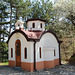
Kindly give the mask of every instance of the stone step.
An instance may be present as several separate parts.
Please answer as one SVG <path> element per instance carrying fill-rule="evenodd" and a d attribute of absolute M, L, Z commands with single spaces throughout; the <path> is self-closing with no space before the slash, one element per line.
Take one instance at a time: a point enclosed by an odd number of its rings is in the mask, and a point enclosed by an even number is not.
<path fill-rule="evenodd" d="M 23 68 L 20 67 L 13 67 L 13 69 L 19 70 Z"/>

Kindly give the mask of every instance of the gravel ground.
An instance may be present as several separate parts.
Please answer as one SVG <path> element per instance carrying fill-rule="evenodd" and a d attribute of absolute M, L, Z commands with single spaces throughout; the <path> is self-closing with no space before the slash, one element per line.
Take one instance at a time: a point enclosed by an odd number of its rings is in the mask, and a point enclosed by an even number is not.
<path fill-rule="evenodd" d="M 29 72 L 21 69 L 17 70 L 11 67 L 7 66 L 1 66 L 0 69 L 0 75 L 75 75 L 75 66 L 72 66 L 68 64 L 65 64 L 57 66 L 55 68 L 49 69 L 41 70 L 34 72 Z"/>

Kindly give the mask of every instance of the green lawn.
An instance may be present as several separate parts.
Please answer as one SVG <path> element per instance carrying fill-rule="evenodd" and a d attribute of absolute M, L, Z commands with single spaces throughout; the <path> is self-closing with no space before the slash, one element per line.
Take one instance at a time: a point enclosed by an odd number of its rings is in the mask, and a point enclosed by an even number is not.
<path fill-rule="evenodd" d="M 6 62 L 2 62 L 1 64 L 0 62 L 0 66 L 8 65 L 10 63 Z"/>

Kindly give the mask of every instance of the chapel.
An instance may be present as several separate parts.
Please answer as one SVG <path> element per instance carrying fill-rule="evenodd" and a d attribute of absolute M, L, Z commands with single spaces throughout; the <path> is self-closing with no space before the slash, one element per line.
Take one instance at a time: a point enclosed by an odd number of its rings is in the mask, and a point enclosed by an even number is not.
<path fill-rule="evenodd" d="M 8 43 L 9 51 L 8 49 L 9 57 L 9 66 L 16 67 L 20 67 L 25 70 L 32 71 L 34 71 L 42 69 L 53 68 L 57 65 L 60 65 L 61 64 L 60 53 L 60 43 L 61 43 L 56 35 L 56 34 L 49 30 L 45 30 L 45 22 L 47 21 L 40 19 L 29 19 L 26 21 L 27 27 L 26 31 L 24 28 L 24 22 L 23 22 L 19 20 L 15 23 L 15 29 L 10 35 L 7 42 Z"/>

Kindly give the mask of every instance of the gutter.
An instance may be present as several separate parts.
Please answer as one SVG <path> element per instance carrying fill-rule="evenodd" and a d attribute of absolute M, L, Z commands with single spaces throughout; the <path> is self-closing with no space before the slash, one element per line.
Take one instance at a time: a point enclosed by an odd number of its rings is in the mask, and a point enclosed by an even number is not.
<path fill-rule="evenodd" d="M 36 66 L 36 41 L 34 39 L 34 70 L 37 71 Z"/>
<path fill-rule="evenodd" d="M 59 64 L 62 65 L 61 62 L 61 52 L 60 54 L 61 50 L 60 52 L 60 46 L 63 41 L 59 41 Z"/>
<path fill-rule="evenodd" d="M 61 66 L 61 60 L 60 49 L 60 42 L 59 44 L 59 63 Z"/>

